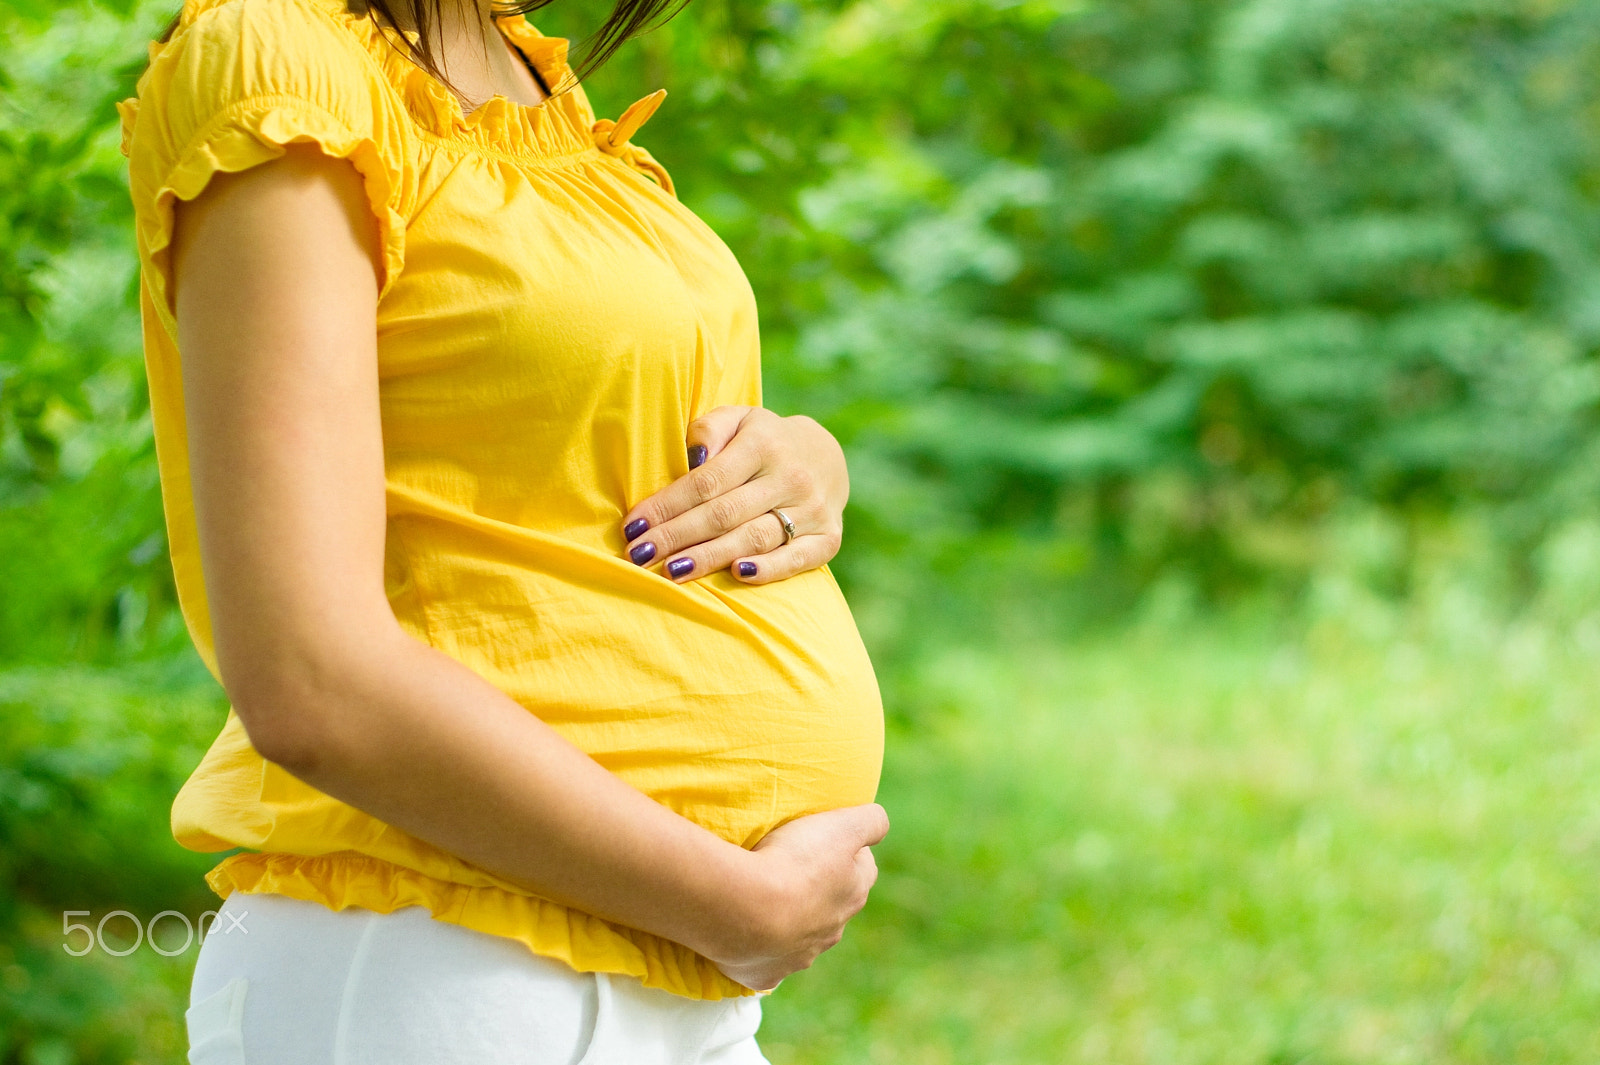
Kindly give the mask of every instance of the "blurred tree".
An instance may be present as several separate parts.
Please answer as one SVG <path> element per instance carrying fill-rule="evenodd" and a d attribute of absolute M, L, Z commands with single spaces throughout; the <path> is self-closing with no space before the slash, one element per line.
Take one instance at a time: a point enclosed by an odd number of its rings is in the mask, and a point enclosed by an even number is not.
<path fill-rule="evenodd" d="M 143 1052 L 178 1061 L 183 1024 L 164 985 L 182 966 L 144 947 L 128 958 L 66 953 L 62 912 L 87 909 L 91 926 L 112 910 L 126 909 L 144 921 L 169 908 L 193 918 L 215 900 L 199 878 L 212 860 L 181 850 L 165 831 L 171 799 L 221 720 L 221 706 L 193 657 L 173 601 L 142 373 L 126 173 L 112 102 L 132 91 L 156 9 L 7 3 L 0 10 L 0 254 L 0 1060 L 32 1063 L 129 1061 Z M 105 926 L 109 946 L 132 928 L 119 917 Z M 181 944 L 181 928 L 162 926 L 162 943 Z"/>
<path fill-rule="evenodd" d="M 87 5 L 68 7 L 0 4 L 0 25 L 9 44 L 0 63 L 0 588 L 0 658 L 8 662 L 58 660 L 65 654 L 80 661 L 110 663 L 152 640 L 170 653 L 186 639 L 167 608 L 172 603 L 143 378 L 136 296 L 137 262 L 130 259 L 131 209 L 113 102 L 132 91 L 150 21 Z"/>

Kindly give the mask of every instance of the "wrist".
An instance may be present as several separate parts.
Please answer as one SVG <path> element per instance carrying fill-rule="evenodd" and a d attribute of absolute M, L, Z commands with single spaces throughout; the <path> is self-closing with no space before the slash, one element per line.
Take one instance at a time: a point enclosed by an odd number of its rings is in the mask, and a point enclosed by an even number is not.
<path fill-rule="evenodd" d="M 777 899 L 778 892 L 765 862 L 754 852 L 717 838 L 718 845 L 700 866 L 703 871 L 704 898 L 693 910 L 700 917 L 684 944 L 714 962 L 732 963 L 760 952 L 762 944 L 771 940 L 770 929 L 775 915 L 782 911 Z"/>

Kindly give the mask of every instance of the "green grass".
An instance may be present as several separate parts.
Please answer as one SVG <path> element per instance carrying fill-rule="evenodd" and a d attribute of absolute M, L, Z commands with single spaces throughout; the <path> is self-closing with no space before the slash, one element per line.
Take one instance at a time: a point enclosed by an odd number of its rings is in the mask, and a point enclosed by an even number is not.
<path fill-rule="evenodd" d="M 761 1041 L 773 1063 L 1219 1063 L 1596 1062 L 1600 1048 L 1600 627 L 1551 623 L 1505 628 L 1448 602 L 1424 625 L 1357 608 L 1298 631 L 1204 621 L 1060 646 L 957 647 L 930 655 L 894 689 L 895 708 L 914 721 L 891 732 L 882 800 L 893 821 L 873 899 L 837 948 L 768 999 Z"/>

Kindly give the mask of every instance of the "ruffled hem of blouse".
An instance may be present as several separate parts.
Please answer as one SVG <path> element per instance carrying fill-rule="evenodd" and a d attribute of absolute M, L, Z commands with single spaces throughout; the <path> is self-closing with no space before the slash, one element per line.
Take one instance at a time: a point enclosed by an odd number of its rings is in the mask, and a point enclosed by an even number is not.
<path fill-rule="evenodd" d="M 759 994 L 725 976 L 707 960 L 682 945 L 616 925 L 549 901 L 496 888 L 448 883 L 355 851 L 313 856 L 278 853 L 243 852 L 226 858 L 206 875 L 206 882 L 223 899 L 235 892 L 277 894 L 340 910 L 353 906 L 385 914 L 410 905 L 422 905 L 437 919 L 488 934 L 518 940 L 538 955 L 559 959 L 578 971 L 617 973 L 639 978 L 644 985 L 693 999 L 714 1000 Z"/>

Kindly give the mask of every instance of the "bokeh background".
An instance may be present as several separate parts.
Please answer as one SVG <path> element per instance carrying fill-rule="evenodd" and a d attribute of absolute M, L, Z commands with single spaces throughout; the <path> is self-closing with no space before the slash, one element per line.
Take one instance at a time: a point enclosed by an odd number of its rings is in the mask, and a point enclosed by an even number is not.
<path fill-rule="evenodd" d="M 879 851 L 883 876 L 844 942 L 768 1000 L 763 1042 L 774 1063 L 1516 1063 L 1600 1061 L 1600 3 L 1595 0 L 699 0 L 588 81 L 600 114 L 667 86 L 671 95 L 640 139 L 673 171 L 681 196 L 727 238 L 761 300 L 768 406 L 815 415 L 844 442 L 852 462 L 845 548 L 835 563 L 877 665 L 890 720 L 882 795 L 895 827 Z M 175 918 L 158 926 L 156 951 L 113 915 L 101 926 L 105 950 L 63 933 L 118 911 L 195 917 L 216 903 L 200 877 L 218 857 L 181 851 L 167 834 L 169 801 L 222 722 L 223 696 L 196 661 L 174 604 L 139 350 L 131 219 L 113 101 L 129 94 L 172 2 L 0 0 L 0 1063 L 64 1065 L 183 1060 L 182 1014 L 195 952 Z M 534 18 L 580 42 L 606 10 L 593 0 L 562 0 Z"/>

